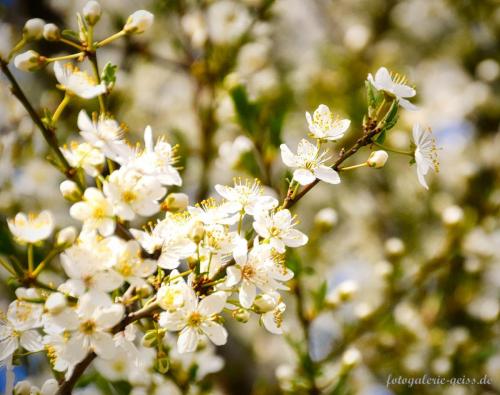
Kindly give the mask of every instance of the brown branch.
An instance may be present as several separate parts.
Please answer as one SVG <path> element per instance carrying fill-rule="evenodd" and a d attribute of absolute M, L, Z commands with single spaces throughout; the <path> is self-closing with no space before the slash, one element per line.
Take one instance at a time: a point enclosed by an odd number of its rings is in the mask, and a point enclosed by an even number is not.
<path fill-rule="evenodd" d="M 357 152 L 361 147 L 368 145 L 372 142 L 373 137 L 377 135 L 381 130 L 378 126 L 378 124 L 374 124 L 371 128 L 367 128 L 363 136 L 359 138 L 356 142 L 349 150 L 345 151 L 344 148 L 341 151 L 339 157 L 336 161 L 331 167 L 332 169 L 337 170 L 342 163 Z M 294 196 L 290 189 L 288 190 L 287 195 L 282 206 L 283 209 L 287 209 L 292 207 L 294 205 L 305 195 L 318 184 L 320 180 L 316 178 L 316 180 L 304 187 L 304 189 L 300 192 Z"/>
<path fill-rule="evenodd" d="M 76 170 L 72 167 L 70 165 L 60 150 L 58 141 L 53 128 L 48 128 L 44 123 L 29 101 L 15 78 L 8 67 L 8 63 L 0 59 L 0 67 L 2 72 L 8 79 L 11 85 L 11 91 L 13 94 L 20 102 L 26 110 L 35 124 L 41 132 L 44 138 L 57 157 L 62 167 L 64 174 L 78 185 L 81 190 L 83 190 L 83 186 L 76 176 Z"/>

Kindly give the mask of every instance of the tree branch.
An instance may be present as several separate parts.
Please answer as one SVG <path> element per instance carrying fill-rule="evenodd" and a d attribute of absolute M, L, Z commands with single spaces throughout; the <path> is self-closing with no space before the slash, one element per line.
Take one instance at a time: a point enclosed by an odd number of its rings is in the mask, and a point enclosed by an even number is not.
<path fill-rule="evenodd" d="M 60 150 L 58 141 L 53 129 L 47 127 L 42 120 L 29 101 L 15 78 L 9 69 L 6 61 L 0 59 L 0 67 L 2 72 L 8 79 L 11 85 L 11 90 L 13 94 L 21 103 L 28 113 L 35 124 L 41 132 L 44 138 L 57 157 L 62 167 L 64 174 L 78 185 L 81 190 L 83 190 L 83 186 L 76 176 L 76 170 L 72 167 L 70 165 Z"/>

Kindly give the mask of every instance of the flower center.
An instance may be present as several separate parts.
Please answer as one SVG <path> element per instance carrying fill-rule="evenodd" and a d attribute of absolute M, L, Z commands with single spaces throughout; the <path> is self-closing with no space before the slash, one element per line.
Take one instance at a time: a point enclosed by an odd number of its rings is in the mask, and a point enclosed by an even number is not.
<path fill-rule="evenodd" d="M 242 277 L 249 279 L 253 277 L 255 273 L 255 272 L 254 268 L 250 265 L 245 265 L 242 269 Z"/>
<path fill-rule="evenodd" d="M 93 333 L 95 331 L 96 325 L 94 321 L 90 320 L 89 320 L 82 323 L 81 323 L 80 327 L 80 331 L 85 334 L 89 335 Z"/>
<path fill-rule="evenodd" d="M 93 217 L 99 219 L 100 219 L 104 218 L 105 214 L 105 213 L 102 207 L 95 207 L 93 211 Z"/>
<path fill-rule="evenodd" d="M 280 228 L 279 228 L 275 226 L 271 226 L 273 227 L 269 228 L 269 232 L 272 237 L 276 237 L 279 236 L 280 232 L 281 232 Z"/>
<path fill-rule="evenodd" d="M 202 321 L 202 317 L 200 313 L 196 311 L 194 312 L 192 312 L 188 318 L 187 322 L 188 326 L 195 327 L 196 327 L 200 326 Z"/>
<path fill-rule="evenodd" d="M 136 194 L 133 192 L 129 190 L 125 191 L 124 191 L 122 195 L 122 198 L 124 202 L 129 203 L 135 200 L 136 198 Z"/>

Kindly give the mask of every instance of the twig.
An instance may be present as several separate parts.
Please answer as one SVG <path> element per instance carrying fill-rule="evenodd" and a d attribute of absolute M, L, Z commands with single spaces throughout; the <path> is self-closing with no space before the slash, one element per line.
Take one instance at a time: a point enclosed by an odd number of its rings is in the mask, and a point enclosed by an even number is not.
<path fill-rule="evenodd" d="M 57 157 L 63 169 L 65 175 L 76 183 L 81 190 L 85 189 L 76 176 L 76 170 L 70 166 L 68 162 L 60 150 L 58 141 L 53 129 L 49 129 L 44 123 L 31 104 L 22 90 L 17 81 L 9 69 L 7 64 L 4 60 L 0 60 L 0 67 L 2 72 L 8 79 L 11 85 L 11 90 L 13 94 L 21 103 L 28 113 L 35 124 L 41 132 L 44 138 Z"/>

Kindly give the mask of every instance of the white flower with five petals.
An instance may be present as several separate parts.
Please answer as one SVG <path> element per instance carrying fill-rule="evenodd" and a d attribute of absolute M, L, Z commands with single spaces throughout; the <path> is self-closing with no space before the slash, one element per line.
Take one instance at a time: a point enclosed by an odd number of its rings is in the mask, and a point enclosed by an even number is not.
<path fill-rule="evenodd" d="M 395 97 L 400 105 L 407 110 L 414 111 L 418 110 L 418 107 L 413 104 L 407 99 L 416 96 L 416 91 L 411 87 L 406 84 L 406 78 L 398 75 L 393 78 L 389 72 L 385 67 L 380 67 L 377 71 L 374 78 L 371 73 L 368 76 L 368 80 L 376 89 L 384 92 L 391 96 Z"/>
<path fill-rule="evenodd" d="M 257 215 L 253 224 L 253 226 L 259 236 L 269 241 L 270 245 L 280 253 L 284 253 L 286 249 L 285 247 L 299 247 L 304 245 L 308 242 L 308 237 L 297 229 L 294 229 L 295 224 L 292 216 L 289 210 L 285 209 L 272 213 L 267 213 L 265 212 Z"/>
<path fill-rule="evenodd" d="M 106 293 L 96 291 L 92 291 L 81 296 L 79 299 L 73 315 L 68 315 L 64 325 L 67 331 L 70 331 L 70 340 L 66 343 L 62 352 L 63 358 L 73 365 L 78 363 L 85 358 L 87 354 L 91 351 L 95 352 L 98 356 L 105 359 L 112 359 L 116 349 L 112 334 L 110 333 L 113 327 L 120 322 L 124 315 L 125 310 L 123 304 L 113 303 L 111 299 Z"/>
<path fill-rule="evenodd" d="M 19 213 L 12 219 L 8 219 L 7 222 L 9 229 L 17 241 L 21 243 L 36 243 L 49 237 L 53 230 L 54 226 L 54 221 L 52 215 L 49 211 L 43 211 L 38 214 L 31 213 L 27 215 L 23 213 Z"/>
<path fill-rule="evenodd" d="M 430 129 L 424 129 L 418 124 L 413 125 L 413 139 L 415 146 L 415 152 L 414 152 L 417 170 L 417 174 L 419 182 L 424 188 L 429 189 L 428 185 L 425 179 L 425 176 L 431 168 L 437 173 L 439 170 L 439 163 L 437 153 L 436 141 Z"/>
<path fill-rule="evenodd" d="M 5 319 L 0 318 L 0 364 L 12 356 L 19 346 L 31 352 L 37 352 L 43 350 L 42 338 L 36 329 L 41 326 L 41 318 L 43 310 L 43 305 L 17 300 L 10 304 Z"/>
<path fill-rule="evenodd" d="M 136 170 L 126 167 L 122 167 L 109 175 L 108 181 L 104 183 L 103 189 L 106 196 L 111 202 L 114 208 L 114 213 L 119 217 L 125 220 L 130 220 L 134 219 L 136 214 L 143 216 L 150 216 L 158 212 L 160 208 L 158 201 L 165 195 L 166 189 L 159 184 L 155 177 L 145 176 Z"/>
<path fill-rule="evenodd" d="M 263 188 L 258 180 L 251 182 L 247 180 L 243 182 L 239 179 L 234 181 L 234 187 L 227 186 L 219 184 L 215 186 L 216 191 L 232 205 L 234 206 L 234 210 L 238 212 L 242 212 L 250 215 L 254 215 L 258 212 L 265 210 L 270 210 L 277 207 L 278 201 L 272 196 L 263 195 Z"/>
<path fill-rule="evenodd" d="M 235 257 L 236 264 L 227 268 L 227 279 L 226 284 L 230 287 L 239 284 L 239 301 L 244 308 L 250 308 L 254 302 L 258 289 L 264 292 L 270 292 L 279 289 L 285 290 L 289 289 L 281 283 L 290 280 L 293 276 L 293 272 L 288 269 L 282 264 L 277 262 L 272 258 L 270 245 L 266 244 L 259 244 L 256 238 L 253 248 L 248 253 L 245 249 L 241 249 Z"/>
<path fill-rule="evenodd" d="M 116 161 L 120 161 L 120 158 L 126 157 L 132 150 L 123 139 L 123 130 L 119 124 L 113 119 L 101 116 L 100 118 L 92 120 L 90 118 L 84 110 L 81 110 L 79 114 L 77 123 L 80 130 L 80 135 L 84 138 L 86 142 L 90 144 L 94 147 L 102 151 L 105 156 Z"/>
<path fill-rule="evenodd" d="M 70 93 L 85 99 L 90 99 L 106 93 L 106 87 L 104 83 L 98 84 L 96 80 L 85 72 L 80 70 L 71 63 L 62 64 L 57 61 L 54 64 L 54 71 L 56 78 L 62 89 Z"/>
<path fill-rule="evenodd" d="M 351 122 L 349 119 L 340 119 L 334 115 L 326 105 L 320 104 L 311 117 L 310 112 L 306 112 L 306 118 L 309 126 L 310 136 L 316 139 L 323 140 L 337 141 L 342 138 L 349 127 Z"/>
<path fill-rule="evenodd" d="M 336 184 L 340 183 L 340 178 L 337 171 L 323 164 L 329 159 L 327 151 L 320 152 L 319 148 L 303 138 L 299 143 L 296 155 L 292 153 L 286 144 L 280 145 L 282 161 L 288 166 L 296 169 L 293 174 L 293 179 L 301 185 L 306 185 L 314 182 L 316 178 L 331 184 Z"/>
<path fill-rule="evenodd" d="M 115 224 L 112 204 L 107 200 L 99 189 L 92 187 L 85 189 L 82 201 L 74 204 L 70 209 L 70 215 L 77 220 L 83 221 L 85 230 L 97 230 L 102 236 L 109 236 L 115 231 Z"/>
<path fill-rule="evenodd" d="M 227 339 L 227 330 L 216 320 L 226 304 L 227 294 L 223 292 L 217 292 L 210 295 L 199 301 L 193 289 L 190 287 L 185 296 L 183 307 L 177 310 L 161 312 L 159 322 L 160 326 L 170 331 L 180 331 L 177 343 L 179 353 L 191 352 L 195 351 L 200 340 L 205 334 L 215 345 L 222 345 L 226 343 Z"/>

